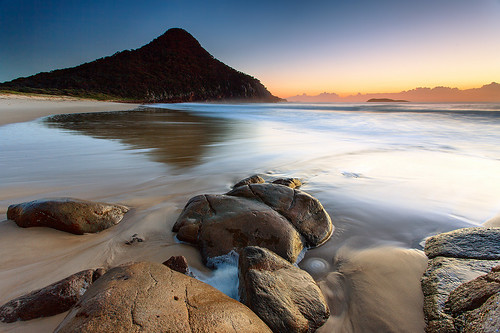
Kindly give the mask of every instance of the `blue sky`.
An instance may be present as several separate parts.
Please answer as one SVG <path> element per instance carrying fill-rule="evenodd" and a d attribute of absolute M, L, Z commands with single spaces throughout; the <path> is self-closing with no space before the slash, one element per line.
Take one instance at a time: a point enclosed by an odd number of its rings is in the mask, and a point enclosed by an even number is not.
<path fill-rule="evenodd" d="M 200 1 L 178 0 L 111 1 L 107 0 L 70 1 L 0 0 L 0 82 L 45 71 L 73 66 L 127 49 L 135 49 L 147 43 L 172 27 L 185 28 L 214 56 L 232 67 L 259 78 L 272 92 L 283 97 L 304 92 L 313 94 L 325 91 L 343 93 L 396 91 L 422 86 L 446 85 L 468 88 L 500 80 L 500 1 L 496 0 L 344 1 Z"/>

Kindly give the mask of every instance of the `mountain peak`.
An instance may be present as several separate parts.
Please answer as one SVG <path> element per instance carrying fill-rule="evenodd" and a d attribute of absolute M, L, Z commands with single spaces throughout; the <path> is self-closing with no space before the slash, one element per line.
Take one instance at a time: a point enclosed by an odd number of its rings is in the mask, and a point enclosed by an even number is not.
<path fill-rule="evenodd" d="M 153 46 L 169 48 L 182 49 L 194 49 L 198 48 L 202 49 L 202 47 L 198 41 L 188 32 L 181 28 L 171 28 L 161 35 L 145 46 Z"/>
<path fill-rule="evenodd" d="M 21 78 L 0 84 L 0 88 L 24 92 L 43 93 L 133 101 L 144 103 L 230 100 L 275 102 L 281 100 L 274 96 L 256 79 L 232 68 L 217 60 L 205 50 L 193 36 L 183 29 L 173 28 L 144 46 L 135 50 L 118 52 L 111 56 L 99 59 L 76 67 L 53 71 L 48 73 L 41 73 L 25 78 Z"/>

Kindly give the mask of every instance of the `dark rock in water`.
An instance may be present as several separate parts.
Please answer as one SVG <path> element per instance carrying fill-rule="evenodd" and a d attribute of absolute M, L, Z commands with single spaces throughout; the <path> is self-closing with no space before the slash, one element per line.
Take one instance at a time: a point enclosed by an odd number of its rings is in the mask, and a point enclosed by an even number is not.
<path fill-rule="evenodd" d="M 305 240 L 306 247 L 316 247 L 322 244 L 329 239 L 333 231 L 333 226 L 330 217 L 321 204 L 317 199 L 304 192 L 285 186 L 273 184 L 252 184 L 239 187 L 227 193 L 228 196 L 233 196 L 251 199 L 257 201 L 262 202 L 286 218 L 295 228 Z M 254 246 L 260 244 L 250 244 Z"/>
<path fill-rule="evenodd" d="M 163 264 L 173 270 L 184 274 L 188 274 L 189 271 L 187 259 L 183 256 L 171 256 L 167 261 L 163 262 Z"/>
<path fill-rule="evenodd" d="M 241 251 L 239 259 L 239 289 L 241 301 L 251 309 L 275 332 L 313 332 L 325 323 L 329 317 L 330 313 L 328 306 L 321 291 L 313 279 L 309 274 L 268 250 L 257 247 L 247 247 Z"/>
<path fill-rule="evenodd" d="M 24 321 L 42 317 L 52 316 L 69 310 L 80 298 L 86 291 L 94 281 L 98 279 L 105 272 L 102 268 L 94 270 L 92 269 L 81 271 L 41 289 L 32 292 L 12 300 L 0 307 L 0 321 L 8 323 L 20 320 Z"/>
<path fill-rule="evenodd" d="M 57 328 L 55 332 L 183 332 L 270 332 L 269 328 L 247 307 L 225 295 L 209 285 L 180 273 L 176 272 L 161 264 L 141 262 L 126 266 L 118 267 L 111 270 L 94 283 Z"/>
<path fill-rule="evenodd" d="M 261 183 L 265 183 L 265 180 L 261 177 L 258 175 L 254 175 L 249 177 L 248 177 L 236 183 L 233 187 L 234 188 L 235 188 L 246 185 L 253 184 Z"/>
<path fill-rule="evenodd" d="M 468 228 L 460 229 L 430 237 L 426 242 L 425 249 L 425 254 L 431 259 L 437 256 L 478 259 L 496 260 L 500 260 L 500 228 Z"/>
<path fill-rule="evenodd" d="M 281 178 L 273 181 L 272 180 L 272 184 L 277 184 L 286 186 L 292 188 L 292 189 L 300 187 L 302 184 L 302 182 L 297 178 Z"/>
<path fill-rule="evenodd" d="M 49 199 L 39 200 L 12 205 L 8 207 L 7 218 L 14 221 L 19 227 L 35 227 L 44 226 L 75 234 L 94 233 L 104 230 L 119 223 L 122 219 L 124 214 L 129 210 L 127 207 L 119 205 L 87 201 L 77 199 L 65 198 Z"/>
<path fill-rule="evenodd" d="M 143 238 L 138 236 L 138 234 L 133 234 L 130 239 L 130 240 L 125 242 L 126 245 L 132 245 L 136 243 L 140 243 L 145 241 L 144 240 Z"/>
<path fill-rule="evenodd" d="M 490 323 L 497 323 L 497 319 L 488 319 L 488 323 L 482 320 L 498 314 L 498 305 L 493 300 L 498 298 L 497 283 L 498 277 L 495 266 L 500 265 L 500 258 L 497 254 L 500 246 L 499 228 L 466 228 L 434 236 L 427 240 L 424 251 L 430 258 L 427 269 L 421 280 L 424 297 L 424 314 L 427 325 L 426 332 L 490 332 Z M 493 268 L 492 272 L 485 276 L 483 276 Z"/>
<path fill-rule="evenodd" d="M 177 236 L 179 240 L 196 244 L 200 246 L 203 259 L 208 263 L 207 259 L 217 257 L 251 245 L 256 245 L 268 248 L 291 262 L 295 262 L 303 248 L 302 242 L 299 234 L 283 216 L 265 204 L 259 201 L 225 195 L 202 195 L 191 198 L 174 225 L 173 231 L 178 232 Z"/>

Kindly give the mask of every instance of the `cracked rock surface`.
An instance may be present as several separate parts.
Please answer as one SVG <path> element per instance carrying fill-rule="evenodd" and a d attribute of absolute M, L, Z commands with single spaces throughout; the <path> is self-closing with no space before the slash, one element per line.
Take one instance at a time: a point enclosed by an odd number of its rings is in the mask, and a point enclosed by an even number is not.
<path fill-rule="evenodd" d="M 242 185 L 223 195 L 200 195 L 190 199 L 173 227 L 179 240 L 199 245 L 204 260 L 227 254 L 233 250 L 238 251 L 247 246 L 259 246 L 269 249 L 292 263 L 296 262 L 299 254 L 306 247 L 315 247 L 321 245 L 329 239 L 333 231 L 333 227 L 330 217 L 321 204 L 317 199 L 302 191 L 281 184 L 265 183 L 251 183 L 244 181 Z M 290 186 L 296 186 L 297 181 L 290 181 Z"/>
<path fill-rule="evenodd" d="M 7 218 L 14 221 L 19 227 L 37 227 L 44 226 L 75 234 L 94 233 L 104 230 L 117 224 L 121 221 L 124 215 L 129 209 L 121 205 L 102 203 L 69 198 L 59 198 L 57 199 L 44 199 L 12 205 L 8 207 Z"/>
<path fill-rule="evenodd" d="M 55 332 L 214 332 L 271 332 L 267 326 L 246 306 L 234 300 L 212 287 L 200 281 L 170 269 L 162 264 L 146 262 L 140 262 L 129 265 L 113 268 L 95 282 L 68 314 L 61 324 L 56 328 Z"/>

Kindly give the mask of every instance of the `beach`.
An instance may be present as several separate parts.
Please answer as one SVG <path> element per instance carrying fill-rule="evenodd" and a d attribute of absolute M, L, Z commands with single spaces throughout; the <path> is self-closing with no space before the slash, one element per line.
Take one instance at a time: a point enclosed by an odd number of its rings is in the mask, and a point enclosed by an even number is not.
<path fill-rule="evenodd" d="M 4 93 L 0 93 L 0 126 L 10 123 L 22 122 L 36 119 L 45 116 L 57 114 L 66 114 L 86 112 L 109 111 L 119 111 L 135 109 L 138 105 L 134 104 L 108 102 L 104 102 L 68 97 L 51 96 L 47 95 L 39 96 L 32 96 Z"/>
<path fill-rule="evenodd" d="M 1 303 L 85 269 L 101 267 L 109 268 L 128 262 L 146 260 L 161 263 L 173 255 L 184 255 L 196 276 L 232 296 L 237 286 L 236 268 L 228 264 L 212 272 L 203 265 L 198 249 L 178 241 L 170 230 L 187 202 L 194 195 L 226 193 L 238 180 L 259 173 L 265 178 L 299 177 L 303 182 L 302 190 L 318 198 L 331 217 L 335 228 L 332 238 L 322 246 L 308 251 L 298 266 L 309 272 L 320 286 L 333 314 L 319 332 L 367 332 L 371 331 L 424 332 L 420 279 L 428 262 L 421 248 L 425 237 L 462 227 L 479 226 L 500 212 L 500 151 L 496 144 L 500 139 L 500 119 L 497 105 L 462 105 L 270 104 L 205 104 L 201 103 L 154 105 L 134 111 L 137 105 L 65 100 L 18 100 L 1 98 L 0 145 L 2 149 L 0 177 L 0 299 Z M 10 204 L 51 197 L 67 197 L 121 204 L 131 208 L 121 223 L 97 234 L 74 235 L 46 228 L 20 228 L 4 216 Z M 63 318 L 62 314 L 52 317 L 0 325 L 1 332 L 51 332 Z M 38 119 L 58 112 L 72 115 Z M 145 241 L 126 245 L 136 235 Z M 26 113 L 13 118 L 24 106 Z"/>

